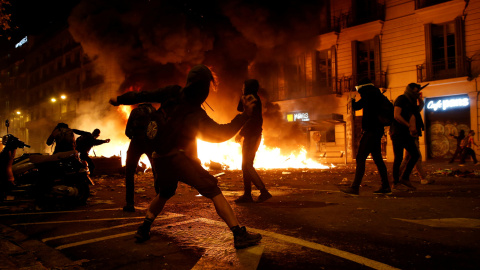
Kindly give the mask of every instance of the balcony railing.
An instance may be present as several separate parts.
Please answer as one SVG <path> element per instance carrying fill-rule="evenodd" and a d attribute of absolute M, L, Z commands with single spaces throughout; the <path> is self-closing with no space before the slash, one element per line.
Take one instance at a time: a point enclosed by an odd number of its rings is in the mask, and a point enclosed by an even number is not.
<path fill-rule="evenodd" d="M 381 88 L 387 88 L 386 76 L 386 72 L 382 72 L 378 73 L 373 73 L 369 75 L 371 76 L 366 76 L 366 74 L 356 74 L 349 76 L 338 77 L 335 79 L 336 83 L 336 85 L 335 90 L 336 94 L 341 95 L 346 92 L 349 92 L 356 91 L 355 87 L 357 82 L 359 78 L 368 77 L 370 78 L 376 87 Z"/>
<path fill-rule="evenodd" d="M 449 67 L 455 66 L 451 68 L 447 68 L 445 65 L 445 61 L 441 61 L 433 62 L 431 68 L 431 72 L 428 72 L 427 65 L 424 63 L 420 65 L 416 65 L 417 75 L 417 82 L 422 82 L 438 80 L 453 78 L 466 76 L 470 76 L 471 66 L 471 61 L 465 61 L 467 67 L 463 68 L 457 68 L 455 64 L 455 58 L 449 59 Z"/>

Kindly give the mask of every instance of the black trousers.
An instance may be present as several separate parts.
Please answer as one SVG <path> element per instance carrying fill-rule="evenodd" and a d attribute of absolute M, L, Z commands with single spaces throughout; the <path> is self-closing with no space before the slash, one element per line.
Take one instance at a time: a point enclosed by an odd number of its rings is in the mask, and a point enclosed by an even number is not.
<path fill-rule="evenodd" d="M 359 188 L 365 173 L 365 166 L 367 157 L 371 154 L 380 174 L 382 186 L 384 188 L 388 188 L 389 184 L 387 170 L 381 152 L 381 139 L 384 134 L 384 128 L 368 131 L 364 131 L 361 138 L 358 150 L 356 157 L 356 168 L 355 177 L 351 187 L 355 188 Z"/>
<path fill-rule="evenodd" d="M 475 165 L 477 162 L 476 154 L 474 150 L 473 149 L 469 147 L 465 147 L 463 150 L 461 157 L 461 159 L 460 163 L 465 163 L 466 158 L 469 156 L 471 156 Z"/>
<path fill-rule="evenodd" d="M 393 145 L 394 155 L 393 172 L 393 176 L 394 184 L 397 184 L 400 180 L 400 167 L 403 160 L 404 150 L 408 151 L 410 155 L 410 159 L 405 168 L 401 177 L 402 180 L 409 180 L 409 177 L 420 155 L 417 147 L 415 143 L 415 138 L 409 135 L 401 134 L 396 134 L 391 136 L 392 141 Z"/>
<path fill-rule="evenodd" d="M 205 170 L 198 159 L 194 159 L 185 155 L 184 151 L 179 151 L 171 155 L 153 158 L 156 171 L 155 178 L 155 189 L 157 194 L 164 199 L 168 199 L 174 196 L 179 182 L 180 181 L 196 189 L 204 197 L 211 199 L 222 193 L 218 185 L 218 179 Z"/>
<path fill-rule="evenodd" d="M 153 165 L 153 162 L 151 154 L 152 152 L 152 148 L 148 146 L 148 144 L 145 140 L 133 138 L 130 143 L 127 151 L 126 164 L 125 170 L 126 174 L 125 182 L 126 186 L 126 203 L 132 205 L 134 204 L 134 178 L 138 165 L 139 160 L 143 154 L 147 155 L 152 167 L 152 170 L 155 176 L 155 169 Z"/>
<path fill-rule="evenodd" d="M 459 146 L 457 146 L 456 150 L 451 159 L 450 162 L 454 162 L 455 158 L 459 156 L 462 157 L 463 148 Z"/>
<path fill-rule="evenodd" d="M 251 194 L 251 184 L 253 183 L 257 188 L 257 189 L 261 190 L 265 189 L 265 185 L 256 171 L 253 165 L 255 157 L 261 141 L 261 133 L 257 136 L 248 136 L 244 137 L 242 148 L 242 170 L 243 174 L 244 190 L 245 194 Z"/>

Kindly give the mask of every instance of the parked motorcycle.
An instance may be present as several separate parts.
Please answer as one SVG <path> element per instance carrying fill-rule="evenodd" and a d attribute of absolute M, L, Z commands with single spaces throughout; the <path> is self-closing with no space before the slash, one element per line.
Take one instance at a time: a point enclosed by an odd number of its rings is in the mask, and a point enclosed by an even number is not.
<path fill-rule="evenodd" d="M 0 153 L 0 201 L 6 201 L 15 200 L 18 198 L 28 198 L 33 199 L 38 206 L 43 206 L 52 204 L 69 206 L 85 204 L 90 194 L 90 185 L 94 184 L 89 175 L 88 167 L 79 159 L 79 155 L 77 151 L 62 152 L 53 155 L 49 155 L 37 153 L 25 153 L 19 157 L 15 158 L 15 151 L 19 148 L 31 147 L 9 133 L 2 138 L 2 144 L 6 146 Z"/>

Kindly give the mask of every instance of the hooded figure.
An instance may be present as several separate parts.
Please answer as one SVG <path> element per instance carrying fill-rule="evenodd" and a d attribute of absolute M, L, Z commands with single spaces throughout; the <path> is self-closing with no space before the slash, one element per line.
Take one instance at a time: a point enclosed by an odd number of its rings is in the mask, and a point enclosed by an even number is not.
<path fill-rule="evenodd" d="M 219 215 L 234 233 L 234 248 L 244 248 L 258 243 L 262 237 L 258 234 L 246 232 L 245 227 L 240 227 L 237 219 L 232 209 L 226 200 L 218 186 L 218 180 L 203 168 L 197 156 L 197 138 L 210 142 L 220 142 L 228 140 L 236 134 L 249 118 L 253 107 L 253 103 L 245 103 L 246 111 L 237 115 L 229 124 L 219 124 L 209 117 L 200 105 L 208 98 L 210 83 L 215 80 L 211 71 L 205 65 L 199 65 L 192 68 L 188 74 L 186 84 L 183 88 L 177 85 L 164 87 L 151 92 L 130 92 L 111 100 L 112 105 L 126 104 L 130 105 L 145 102 L 155 102 L 162 103 L 157 124 L 157 134 L 150 133 L 154 140 L 153 147 L 153 166 L 155 166 L 155 188 L 157 195 L 150 204 L 143 224 L 139 227 L 135 236 L 138 243 L 150 239 L 150 227 L 157 215 L 162 211 L 167 200 L 174 195 L 179 181 L 183 182 L 195 188 L 201 195 L 212 200 Z"/>
<path fill-rule="evenodd" d="M 185 100 L 193 105 L 200 106 L 207 98 L 209 94 L 210 83 L 214 82 L 214 78 L 209 68 L 203 65 L 197 65 L 192 68 L 189 72 L 187 76 L 187 82 L 185 86 L 182 91 Z"/>

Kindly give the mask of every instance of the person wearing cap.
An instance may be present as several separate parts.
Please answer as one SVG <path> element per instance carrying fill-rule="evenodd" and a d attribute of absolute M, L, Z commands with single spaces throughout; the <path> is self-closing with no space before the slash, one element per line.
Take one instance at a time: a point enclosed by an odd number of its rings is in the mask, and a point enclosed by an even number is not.
<path fill-rule="evenodd" d="M 86 162 L 91 173 L 93 173 L 95 166 L 93 160 L 89 156 L 89 152 L 93 146 L 99 145 L 110 142 L 110 139 L 102 140 L 97 139 L 100 135 L 100 129 L 95 129 L 91 134 L 90 132 L 73 129 L 73 132 L 80 135 L 76 140 L 76 149 L 80 154 L 80 159 Z"/>
<path fill-rule="evenodd" d="M 381 179 L 381 186 L 378 190 L 374 191 L 374 194 L 391 194 L 391 190 L 388 178 L 387 169 L 381 153 L 381 140 L 384 135 L 384 126 L 378 118 L 377 105 L 381 100 L 383 94 L 381 92 L 368 78 L 364 78 L 359 81 L 356 88 L 361 97 L 361 99 L 357 102 L 352 98 L 352 109 L 356 111 L 363 109 L 362 126 L 362 136 L 358 148 L 356 159 L 356 168 L 355 177 L 350 187 L 340 190 L 343 192 L 350 195 L 359 195 L 359 190 L 365 171 L 366 159 L 370 153 L 378 169 Z"/>
<path fill-rule="evenodd" d="M 424 123 L 420 114 L 423 109 L 424 105 L 424 101 L 420 93 L 417 98 L 417 102 L 414 104 L 414 109 L 416 105 L 416 109 L 414 112 L 418 137 L 414 137 L 416 146 L 419 154 L 419 158 L 414 167 L 418 173 L 420 177 L 420 184 L 433 184 L 435 181 L 428 176 L 424 168 L 423 169 L 422 156 L 420 151 L 419 142 L 419 137 L 422 136 L 422 131 L 424 131 Z M 403 172 L 411 157 L 409 151 L 404 151 L 404 157 L 400 167 L 399 173 Z M 421 91 L 425 86 L 421 87 L 420 84 L 412 83 L 408 85 L 411 88 L 419 88 Z"/>
<path fill-rule="evenodd" d="M 410 83 L 406 88 L 403 95 L 398 96 L 394 103 L 394 120 L 390 129 L 390 134 L 392 141 L 394 153 L 394 159 L 392 172 L 394 181 L 393 184 L 394 189 L 399 189 L 406 188 L 410 190 L 414 190 L 416 189 L 411 183 L 409 178 L 412 171 L 420 156 L 419 148 L 417 146 L 416 141 L 423 128 L 423 124 L 417 102 L 420 96 L 420 91 L 423 87 L 415 83 Z M 400 167 L 403 160 L 404 150 L 408 151 L 410 158 L 405 167 L 402 174 L 400 176 Z"/>
<path fill-rule="evenodd" d="M 157 110 L 159 120 L 156 128 L 147 131 L 149 138 L 153 140 L 152 146 L 154 151 L 152 155 L 156 172 L 155 177 L 155 189 L 157 194 L 148 207 L 145 219 L 135 235 L 137 242 L 144 242 L 150 238 L 150 228 L 156 217 L 160 214 L 169 198 L 175 194 L 179 180 L 193 187 L 202 195 L 212 201 L 218 214 L 232 231 L 234 238 L 234 247 L 238 249 L 258 244 L 262 237 L 260 234 L 248 232 L 245 227 L 240 227 L 237 217 L 218 186 L 218 180 L 202 167 L 197 155 L 197 137 L 207 142 L 220 142 L 225 141 L 233 137 L 247 121 L 253 110 L 253 102 L 243 98 L 244 112 L 235 116 L 229 124 L 219 124 L 209 117 L 202 106 L 209 94 L 210 85 L 214 80 L 213 75 L 209 68 L 203 65 L 196 65 L 189 71 L 185 88 L 177 85 L 164 87 L 151 92 L 130 92 L 110 100 L 110 104 L 117 106 L 121 104 L 130 105 L 145 102 L 157 102 L 161 104 L 160 110 Z"/>
<path fill-rule="evenodd" d="M 235 200 L 236 203 L 250 203 L 254 201 L 251 194 L 252 188 L 252 182 L 260 191 L 260 195 L 257 199 L 258 203 L 266 201 L 272 197 L 265 185 L 253 166 L 255 156 L 260 144 L 262 136 L 262 127 L 263 123 L 262 110 L 262 105 L 259 95 L 258 97 L 259 84 L 257 80 L 253 79 L 249 79 L 244 82 L 242 91 L 243 97 L 254 100 L 255 105 L 252 112 L 252 115 L 236 137 L 236 141 L 240 142 L 243 136 L 242 151 L 242 168 L 244 187 L 244 194 Z M 242 112 L 244 111 L 242 99 L 240 100 L 236 111 Z"/>

